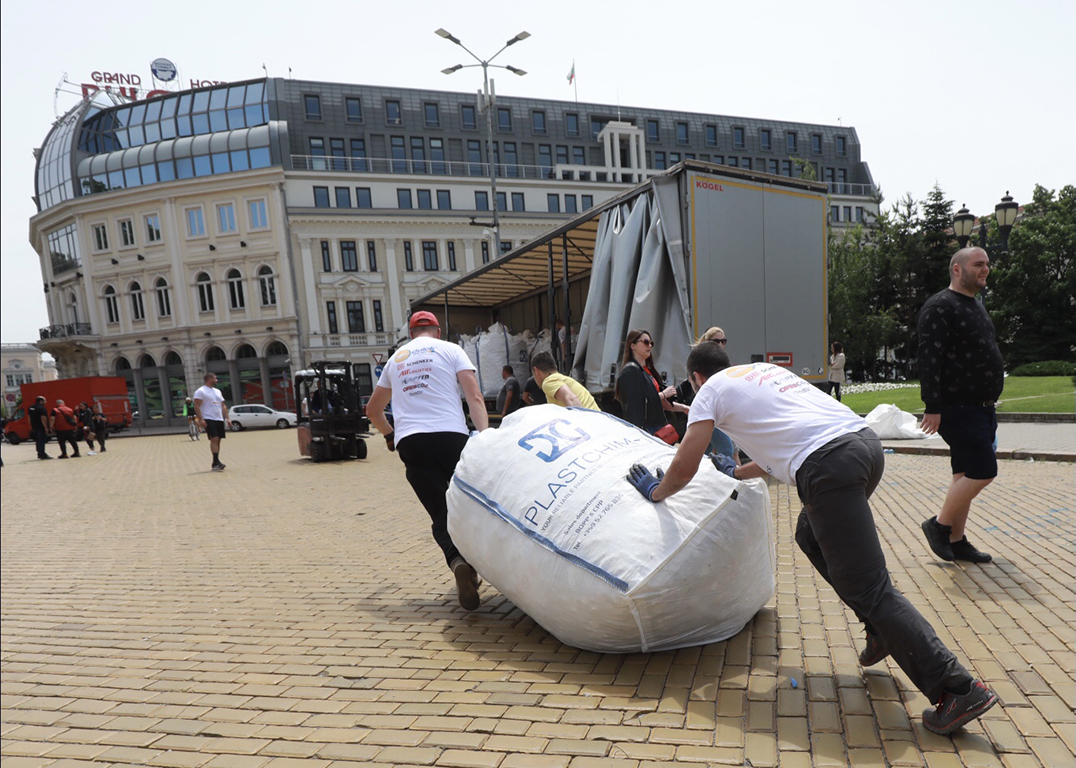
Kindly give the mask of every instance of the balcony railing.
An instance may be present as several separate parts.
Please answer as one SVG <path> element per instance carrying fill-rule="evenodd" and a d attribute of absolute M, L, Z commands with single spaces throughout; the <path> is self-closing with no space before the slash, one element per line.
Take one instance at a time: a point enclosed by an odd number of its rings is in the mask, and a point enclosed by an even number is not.
<path fill-rule="evenodd" d="M 312 156 L 307 155 L 291 155 L 293 169 L 306 171 L 420 175 L 489 178 L 489 164 L 484 162 L 373 158 Z M 551 166 L 495 163 L 497 178 L 502 180 L 521 179 L 594 181 L 605 183 L 629 183 L 633 174 L 640 180 L 660 171 L 622 169 L 618 172 L 624 181 L 617 181 L 605 167 L 564 164 Z"/>
<path fill-rule="evenodd" d="M 830 181 L 826 183 L 829 189 L 829 193 L 833 195 L 845 195 L 859 197 L 871 197 L 876 195 L 876 188 L 870 184 Z"/>
<path fill-rule="evenodd" d="M 323 347 L 383 347 L 392 345 L 395 340 L 392 334 L 381 332 L 363 333 L 323 334 L 321 338 Z"/>
<path fill-rule="evenodd" d="M 41 340 L 66 338 L 77 336 L 87 336 L 92 335 L 92 328 L 90 323 L 71 323 L 60 325 L 52 325 L 44 327 L 39 330 L 39 337 Z"/>

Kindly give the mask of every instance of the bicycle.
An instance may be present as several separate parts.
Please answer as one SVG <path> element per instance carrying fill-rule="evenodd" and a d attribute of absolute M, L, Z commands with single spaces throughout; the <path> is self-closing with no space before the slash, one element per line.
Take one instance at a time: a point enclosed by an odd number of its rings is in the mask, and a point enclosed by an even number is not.
<path fill-rule="evenodd" d="M 198 426 L 194 417 L 188 417 L 189 432 L 190 440 L 195 441 L 200 440 L 200 431 Z"/>

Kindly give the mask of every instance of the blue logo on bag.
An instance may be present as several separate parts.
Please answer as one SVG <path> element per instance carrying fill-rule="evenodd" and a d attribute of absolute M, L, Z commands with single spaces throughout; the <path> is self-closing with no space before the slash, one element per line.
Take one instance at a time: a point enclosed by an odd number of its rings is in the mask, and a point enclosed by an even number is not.
<path fill-rule="evenodd" d="M 539 458 L 548 463 L 555 461 L 566 453 L 590 440 L 590 436 L 585 432 L 564 419 L 557 419 L 539 426 L 524 436 L 518 441 L 518 445 L 529 452 L 534 451 Z M 539 450 L 545 449 L 548 442 L 548 450 Z"/>

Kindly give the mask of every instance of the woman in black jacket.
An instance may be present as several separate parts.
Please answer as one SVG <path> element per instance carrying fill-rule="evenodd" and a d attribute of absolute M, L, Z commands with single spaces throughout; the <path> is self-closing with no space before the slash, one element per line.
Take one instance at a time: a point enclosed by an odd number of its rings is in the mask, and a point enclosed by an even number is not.
<path fill-rule="evenodd" d="M 653 434 L 666 425 L 665 404 L 662 394 L 663 387 L 652 358 L 653 341 L 650 333 L 642 328 L 629 331 L 626 338 L 621 368 L 615 383 L 614 393 L 623 408 L 623 419 Z"/>

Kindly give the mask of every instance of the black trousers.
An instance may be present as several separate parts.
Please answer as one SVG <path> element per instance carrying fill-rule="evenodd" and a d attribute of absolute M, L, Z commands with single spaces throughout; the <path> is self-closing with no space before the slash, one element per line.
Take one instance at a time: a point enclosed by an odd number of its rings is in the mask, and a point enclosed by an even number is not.
<path fill-rule="evenodd" d="M 864 623 L 867 631 L 878 637 L 910 680 L 932 703 L 937 701 L 945 689 L 959 687 L 973 678 L 937 636 L 931 625 L 891 582 L 868 500 L 884 472 L 884 456 L 880 441 L 872 430 L 868 428 L 837 438 L 811 454 L 796 473 L 797 489 L 804 506 L 797 524 L 796 541 L 825 580 Z"/>
<path fill-rule="evenodd" d="M 66 444 L 69 443 L 73 450 L 73 455 L 79 455 L 79 449 L 76 437 L 77 433 L 75 430 L 56 430 L 55 432 L 58 444 L 61 452 L 61 456 L 67 456 L 67 449 Z"/>
<path fill-rule="evenodd" d="M 46 430 L 32 430 L 31 434 L 35 442 L 38 457 L 42 458 L 47 455 L 45 449 L 48 437 Z"/>
<path fill-rule="evenodd" d="M 453 474 L 469 435 L 452 432 L 437 432 L 433 433 L 416 433 L 403 438 L 395 447 L 406 468 L 406 478 L 431 519 L 433 538 L 442 550 L 448 565 L 461 554 L 452 541 L 447 528 L 447 507 L 446 494 Z"/>

